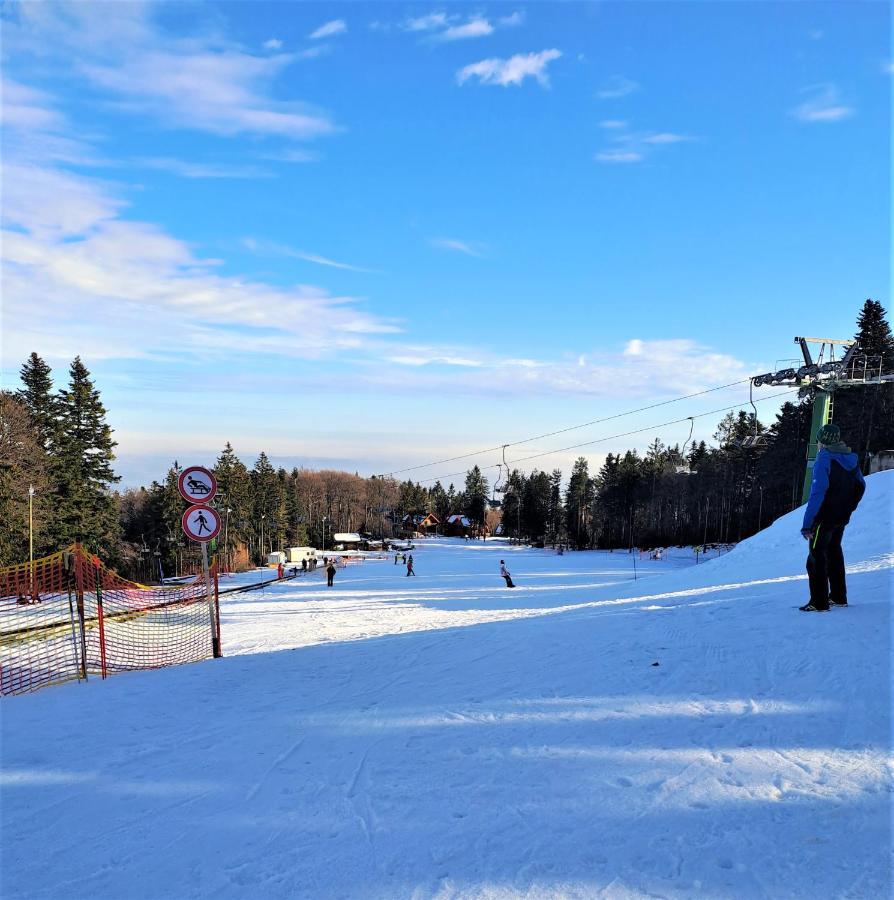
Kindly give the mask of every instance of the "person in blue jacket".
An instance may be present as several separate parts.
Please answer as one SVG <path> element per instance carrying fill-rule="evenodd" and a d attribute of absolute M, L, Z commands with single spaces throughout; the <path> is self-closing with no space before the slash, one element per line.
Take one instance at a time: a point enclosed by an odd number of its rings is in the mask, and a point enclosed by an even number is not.
<path fill-rule="evenodd" d="M 830 606 L 843 607 L 848 606 L 845 573 L 845 566 L 841 543 L 844 531 L 865 490 L 865 481 L 858 464 L 858 457 L 842 442 L 839 426 L 830 423 L 822 426 L 816 436 L 818 451 L 814 464 L 810 492 L 805 511 L 801 533 L 809 543 L 809 553 L 806 565 L 810 590 L 810 601 L 799 609 L 806 612 L 828 611 Z"/>

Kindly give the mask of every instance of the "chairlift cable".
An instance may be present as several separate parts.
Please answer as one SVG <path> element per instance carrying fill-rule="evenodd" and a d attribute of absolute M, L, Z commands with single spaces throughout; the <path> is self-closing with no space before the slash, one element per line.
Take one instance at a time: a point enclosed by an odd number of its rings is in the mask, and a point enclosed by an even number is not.
<path fill-rule="evenodd" d="M 668 400 L 651 404 L 635 409 L 546 433 L 516 441 L 448 458 L 391 471 L 387 473 L 383 473 L 383 477 L 388 477 L 425 468 L 457 461 L 498 451 L 507 447 L 512 447 L 544 439 L 587 427 L 682 401 L 743 384 L 752 380 L 749 378 L 714 387 Z"/>
<path fill-rule="evenodd" d="M 588 446 L 659 429 L 684 422 L 741 408 L 747 404 L 737 404 L 673 420 L 589 441 L 537 453 L 513 460 L 513 464 L 524 462 Z M 427 479 L 423 479 L 418 483 L 423 484 L 468 474 L 464 471 L 443 474 Z M 796 393 L 799 388 L 794 388 L 761 398 L 756 402 L 761 402 Z M 497 463 L 479 467 L 483 469 L 497 468 L 501 465 Z M 497 450 L 502 449 L 498 447 L 492 449 Z"/>

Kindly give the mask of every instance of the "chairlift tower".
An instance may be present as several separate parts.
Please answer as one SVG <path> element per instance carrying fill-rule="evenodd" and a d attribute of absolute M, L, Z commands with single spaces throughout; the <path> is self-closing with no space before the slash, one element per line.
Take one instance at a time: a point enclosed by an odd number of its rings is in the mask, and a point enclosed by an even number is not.
<path fill-rule="evenodd" d="M 799 387 L 799 397 L 811 397 L 813 402 L 802 501 L 806 502 L 809 496 L 813 467 L 817 453 L 816 434 L 823 425 L 831 422 L 834 410 L 834 394 L 838 389 L 869 384 L 879 384 L 894 379 L 894 375 L 882 373 L 882 357 L 862 354 L 857 341 L 825 338 L 795 337 L 794 342 L 800 346 L 804 364 L 797 368 L 790 367 L 756 376 L 751 379 L 752 386 L 773 385 L 789 385 Z M 815 360 L 811 353 L 810 344 L 821 345 Z M 836 348 L 843 348 L 842 356 L 836 360 Z"/>

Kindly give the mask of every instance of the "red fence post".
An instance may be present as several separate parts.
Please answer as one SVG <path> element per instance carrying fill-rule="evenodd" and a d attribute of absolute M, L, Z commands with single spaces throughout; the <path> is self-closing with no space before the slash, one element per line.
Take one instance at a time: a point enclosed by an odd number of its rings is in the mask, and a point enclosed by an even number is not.
<path fill-rule="evenodd" d="M 95 582 L 97 605 L 100 652 L 101 674 L 103 681 L 107 676 L 107 669 L 106 646 L 104 623 L 104 617 L 102 595 L 102 573 L 97 559 L 94 563 Z"/>
<path fill-rule="evenodd" d="M 84 595 L 84 556 L 81 544 L 77 541 L 74 552 L 75 556 L 74 560 L 76 588 L 76 597 L 81 643 L 81 657 L 80 664 L 81 674 L 84 679 L 88 679 L 87 666 L 87 658 L 85 624 Z"/>

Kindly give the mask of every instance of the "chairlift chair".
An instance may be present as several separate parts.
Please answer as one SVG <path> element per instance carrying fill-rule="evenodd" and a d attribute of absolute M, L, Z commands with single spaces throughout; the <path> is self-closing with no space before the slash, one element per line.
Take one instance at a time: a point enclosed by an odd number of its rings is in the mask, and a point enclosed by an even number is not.
<path fill-rule="evenodd" d="M 749 401 L 753 411 L 753 434 L 739 439 L 734 442 L 737 447 L 741 449 L 754 449 L 766 445 L 768 439 L 766 434 L 762 434 L 758 432 L 758 419 L 756 406 L 753 399 L 753 389 L 755 378 L 749 381 Z"/>
<path fill-rule="evenodd" d="M 675 466 L 676 474 L 685 475 L 695 474 L 686 458 L 686 448 L 692 439 L 694 428 L 694 417 L 688 417 L 690 422 L 690 432 L 683 446 L 681 453 L 682 463 Z"/>
<path fill-rule="evenodd" d="M 508 480 L 509 470 L 505 455 L 505 450 L 508 445 L 502 445 L 502 462 L 497 464 L 498 472 L 497 480 L 495 481 L 492 492 L 492 504 L 498 504 L 496 495 L 505 493 L 506 489 L 504 481 Z M 505 467 L 505 479 L 503 471 Z"/>

